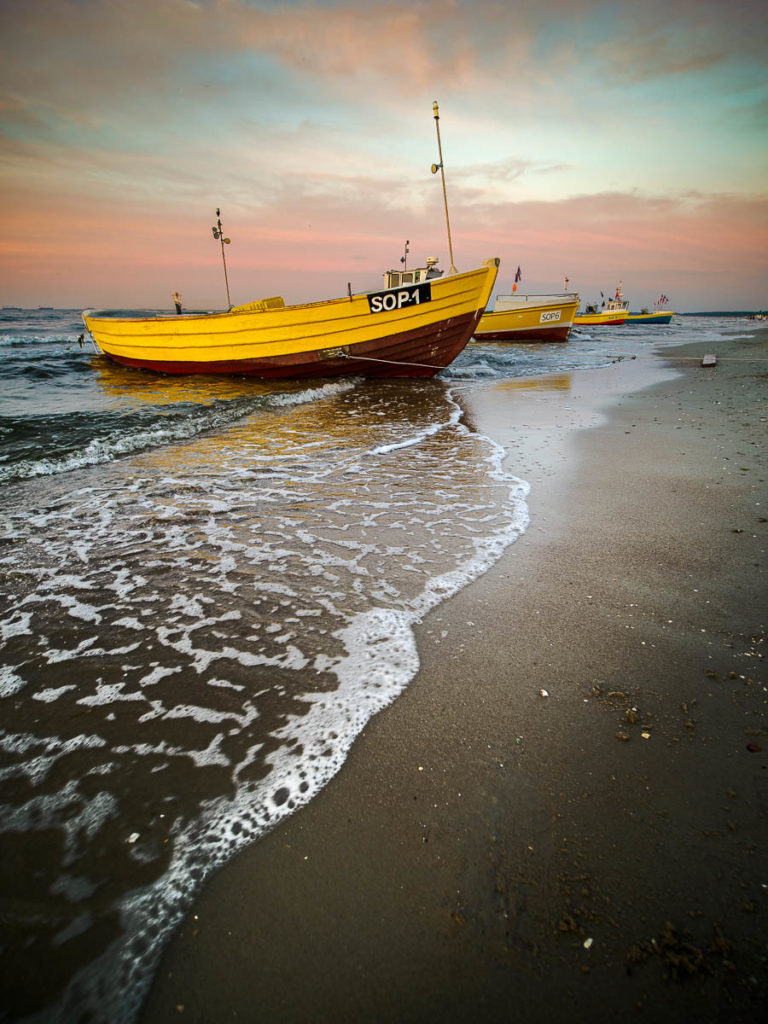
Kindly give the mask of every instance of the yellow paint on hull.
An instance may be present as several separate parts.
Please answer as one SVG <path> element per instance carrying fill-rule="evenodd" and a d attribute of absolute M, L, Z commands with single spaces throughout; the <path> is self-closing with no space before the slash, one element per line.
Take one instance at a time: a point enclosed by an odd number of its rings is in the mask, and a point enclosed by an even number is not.
<path fill-rule="evenodd" d="M 476 340 L 492 340 L 505 341 L 528 340 L 544 341 L 549 339 L 564 341 L 568 338 L 580 299 L 576 296 L 549 297 L 544 296 L 498 297 L 496 310 L 483 313 L 474 336 Z"/>
<path fill-rule="evenodd" d="M 363 346 L 368 355 L 379 338 L 419 335 L 429 337 L 430 327 L 464 317 L 479 317 L 489 299 L 497 274 L 499 259 L 486 260 L 480 269 L 430 280 L 431 297 L 428 301 L 372 313 L 367 293 L 293 306 L 280 305 L 281 300 L 263 300 L 223 313 L 150 317 L 111 317 L 88 310 L 83 313 L 84 322 L 102 351 L 113 358 L 139 366 L 199 366 L 199 373 L 207 365 L 244 365 L 264 360 L 277 362 L 306 354 L 321 360 L 338 349 L 354 356 L 355 346 Z M 391 295 L 407 289 L 390 289 Z"/>
<path fill-rule="evenodd" d="M 626 313 L 616 312 L 607 313 L 592 313 L 579 314 L 574 317 L 574 326 L 593 325 L 601 325 L 606 326 L 611 325 L 616 326 L 626 323 Z"/>

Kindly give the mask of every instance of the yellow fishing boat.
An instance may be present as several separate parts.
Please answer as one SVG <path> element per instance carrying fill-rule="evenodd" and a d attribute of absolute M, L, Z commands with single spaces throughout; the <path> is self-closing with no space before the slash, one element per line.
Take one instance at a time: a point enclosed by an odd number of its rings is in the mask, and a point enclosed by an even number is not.
<path fill-rule="evenodd" d="M 579 303 L 579 293 L 565 293 L 553 295 L 500 295 L 496 297 L 494 310 L 484 312 L 473 337 L 478 341 L 567 341 Z"/>
<path fill-rule="evenodd" d="M 265 378 L 287 378 L 350 375 L 370 377 L 430 377 L 453 361 L 470 339 L 490 298 L 500 260 L 486 259 L 480 268 L 398 287 L 287 307 L 281 298 L 269 298 L 234 307 L 226 312 L 151 316 L 127 316 L 87 310 L 81 315 L 98 348 L 116 363 L 172 374 L 215 374 L 250 375 Z"/>
<path fill-rule="evenodd" d="M 603 302 L 600 307 L 595 303 L 586 305 L 584 312 L 577 314 L 574 318 L 574 325 L 579 326 L 587 326 L 608 325 L 617 326 L 625 323 L 629 315 L 629 303 L 624 298 L 620 281 L 613 298 Z"/>
<path fill-rule="evenodd" d="M 231 240 L 225 236 L 219 207 L 212 237 L 220 243 L 227 298 L 227 312 L 184 314 L 180 292 L 172 293 L 177 315 L 127 316 L 120 312 L 85 310 L 81 316 L 99 350 L 118 364 L 173 374 L 209 374 L 251 376 L 267 379 L 321 377 L 348 375 L 371 377 L 431 377 L 451 363 L 467 345 L 489 300 L 500 262 L 498 258 L 488 259 L 477 269 L 458 274 L 454 265 L 440 137 L 438 103 L 432 103 L 441 163 L 432 165 L 432 173 L 441 172 L 450 258 L 449 274 L 437 270 L 434 256 L 416 271 L 406 271 L 407 241 L 400 271 L 387 271 L 387 288 L 353 295 L 349 285 L 347 297 L 289 306 L 279 296 L 231 306 L 225 251 Z"/>
<path fill-rule="evenodd" d="M 616 310 L 607 308 L 599 309 L 596 304 L 590 304 L 585 307 L 585 311 L 576 315 L 574 321 L 574 326 L 621 325 L 625 323 L 628 315 L 625 309 Z"/>

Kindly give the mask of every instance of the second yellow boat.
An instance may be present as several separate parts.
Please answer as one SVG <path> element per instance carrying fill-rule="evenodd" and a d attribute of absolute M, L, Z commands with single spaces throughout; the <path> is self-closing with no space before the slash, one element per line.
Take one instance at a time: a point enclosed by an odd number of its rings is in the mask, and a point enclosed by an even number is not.
<path fill-rule="evenodd" d="M 473 337 L 478 341 L 537 341 L 548 342 L 567 341 L 572 327 L 579 303 L 579 293 L 565 293 L 550 295 L 497 295 L 494 310 L 483 313 Z"/>

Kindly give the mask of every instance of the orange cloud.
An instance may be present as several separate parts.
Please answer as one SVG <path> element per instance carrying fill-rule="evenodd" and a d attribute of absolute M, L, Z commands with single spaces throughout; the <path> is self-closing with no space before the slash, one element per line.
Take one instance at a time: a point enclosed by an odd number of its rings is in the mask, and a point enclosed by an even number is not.
<path fill-rule="evenodd" d="M 473 204 L 459 198 L 451 206 L 454 254 L 458 269 L 466 269 L 493 255 L 502 259 L 498 290 L 511 288 L 511 273 L 519 263 L 524 269 L 524 286 L 532 291 L 559 289 L 566 273 L 572 286 L 591 298 L 621 279 L 630 298 L 648 302 L 655 292 L 665 291 L 680 309 L 759 307 L 766 304 L 768 201 L 730 196 L 685 195 L 663 199 L 608 193 L 548 203 Z M 112 203 L 80 198 L 63 203 L 56 197 L 10 209 L 0 259 L 3 303 L 166 307 L 171 290 L 180 288 L 189 307 L 221 307 L 224 297 L 220 250 L 210 234 L 214 208 L 191 216 L 181 207 L 163 211 L 137 203 L 117 209 Z M 223 208 L 224 227 L 233 240 L 227 251 L 230 285 L 234 302 L 280 293 L 290 302 L 345 294 L 348 281 L 356 291 L 380 287 L 383 271 L 397 264 L 406 238 L 410 238 L 413 264 L 435 254 L 447 268 L 448 253 L 441 195 L 436 191 L 419 209 L 383 212 L 352 188 L 346 197 L 318 202 L 284 193 L 269 207 L 250 212 L 242 208 Z"/>

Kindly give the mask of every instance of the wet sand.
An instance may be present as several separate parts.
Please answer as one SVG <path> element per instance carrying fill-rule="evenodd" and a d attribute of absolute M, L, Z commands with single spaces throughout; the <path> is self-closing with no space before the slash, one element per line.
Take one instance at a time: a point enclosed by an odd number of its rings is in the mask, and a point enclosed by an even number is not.
<path fill-rule="evenodd" d="M 427 617 L 417 631 L 422 668 L 400 700 L 369 723 L 340 773 L 317 798 L 215 875 L 169 944 L 141 1016 L 142 1021 L 519 1021 L 592 1020 L 729 1022 L 762 1020 L 768 995 L 768 674 L 765 667 L 768 329 L 756 329 L 753 339 L 667 350 L 664 359 L 632 360 L 535 386 L 493 385 L 461 396 L 471 424 L 509 447 L 507 466 L 531 483 L 531 526 L 489 573 Z M 704 351 L 717 352 L 716 368 L 699 366 Z M 658 382 L 660 364 L 679 372 Z"/>

